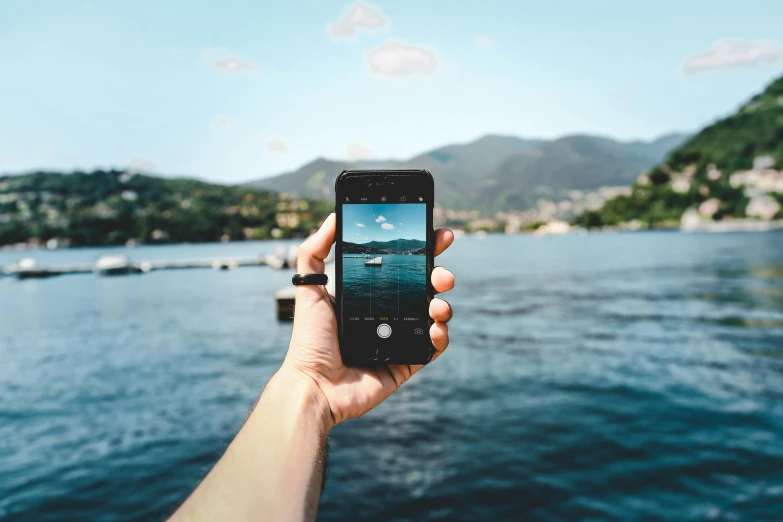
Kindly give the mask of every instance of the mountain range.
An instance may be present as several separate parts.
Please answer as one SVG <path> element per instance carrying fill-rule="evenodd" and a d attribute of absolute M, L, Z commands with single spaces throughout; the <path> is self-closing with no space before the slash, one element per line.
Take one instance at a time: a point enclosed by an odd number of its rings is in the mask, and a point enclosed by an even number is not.
<path fill-rule="evenodd" d="M 360 244 L 343 241 L 343 252 L 347 254 L 412 254 L 417 255 L 425 253 L 426 242 L 421 240 L 405 239 L 401 238 L 399 239 L 384 242 L 378 241 L 371 241 L 367 243 Z"/>
<path fill-rule="evenodd" d="M 593 135 L 573 135 L 551 140 L 521 138 L 512 136 L 488 135 L 468 143 L 443 146 L 406 160 L 378 160 L 344 161 L 319 158 L 293 171 L 250 182 L 246 185 L 261 189 L 329 200 L 333 198 L 335 178 L 344 169 L 428 169 L 435 179 L 437 203 L 446 208 L 458 209 L 503 210 L 521 210 L 533 207 L 539 198 L 557 199 L 572 189 L 591 190 L 610 185 L 628 185 L 644 170 L 657 164 L 688 138 L 684 133 L 672 133 L 650 141 L 634 141 L 624 142 Z"/>

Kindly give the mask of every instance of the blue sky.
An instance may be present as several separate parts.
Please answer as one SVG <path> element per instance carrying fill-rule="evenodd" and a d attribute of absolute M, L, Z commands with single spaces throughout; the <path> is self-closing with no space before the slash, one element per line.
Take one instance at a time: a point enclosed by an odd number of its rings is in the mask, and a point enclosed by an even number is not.
<path fill-rule="evenodd" d="M 67 169 L 132 165 L 165 175 L 189 175 L 221 182 L 237 182 L 290 170 L 319 156 L 403 158 L 443 144 L 468 141 L 488 133 L 550 138 L 576 132 L 598 133 L 624 139 L 649 138 L 673 130 L 694 130 L 731 111 L 783 71 L 783 2 L 702 0 L 518 2 L 514 1 L 461 2 L 397 0 L 361 4 L 312 0 L 277 2 L 142 0 L 131 2 L 28 0 L 0 0 L 0 172 L 17 172 L 34 168 Z"/>
<path fill-rule="evenodd" d="M 343 204 L 343 237 L 345 241 L 362 244 L 372 241 L 388 241 L 396 239 L 413 239 L 426 241 L 426 204 Z"/>

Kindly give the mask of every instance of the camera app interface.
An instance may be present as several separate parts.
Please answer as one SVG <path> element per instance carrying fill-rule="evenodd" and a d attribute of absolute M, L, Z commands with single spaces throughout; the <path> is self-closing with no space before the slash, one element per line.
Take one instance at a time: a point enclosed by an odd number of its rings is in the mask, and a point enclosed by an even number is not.
<path fill-rule="evenodd" d="M 345 334 L 356 340 L 369 340 L 388 339 L 386 343 L 373 342 L 372 346 L 401 346 L 406 342 L 425 339 L 426 335 L 428 307 L 427 294 L 427 224 L 425 203 L 368 204 L 344 204 L 342 239 L 343 293 L 342 300 Z"/>

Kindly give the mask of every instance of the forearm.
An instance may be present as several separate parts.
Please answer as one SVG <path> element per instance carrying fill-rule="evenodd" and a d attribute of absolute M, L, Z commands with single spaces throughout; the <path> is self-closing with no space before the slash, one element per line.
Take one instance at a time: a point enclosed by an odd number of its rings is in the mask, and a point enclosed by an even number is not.
<path fill-rule="evenodd" d="M 179 520 L 233 520 L 278 520 L 285 521 L 314 520 L 323 478 L 327 435 L 331 425 L 331 414 L 324 398 L 306 377 L 283 367 L 268 383 L 255 408 L 238 434 L 218 463 L 172 519 Z"/>

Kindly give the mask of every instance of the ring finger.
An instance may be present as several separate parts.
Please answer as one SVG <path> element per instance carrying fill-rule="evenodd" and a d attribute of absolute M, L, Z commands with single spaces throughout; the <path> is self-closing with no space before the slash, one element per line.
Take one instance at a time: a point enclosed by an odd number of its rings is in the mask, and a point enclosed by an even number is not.
<path fill-rule="evenodd" d="M 453 317 L 453 310 L 448 302 L 439 298 L 435 298 L 430 302 L 429 311 L 430 317 L 436 321 L 446 323 Z"/>

